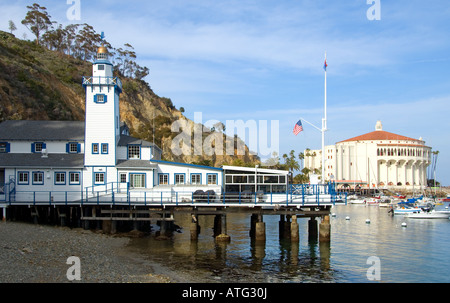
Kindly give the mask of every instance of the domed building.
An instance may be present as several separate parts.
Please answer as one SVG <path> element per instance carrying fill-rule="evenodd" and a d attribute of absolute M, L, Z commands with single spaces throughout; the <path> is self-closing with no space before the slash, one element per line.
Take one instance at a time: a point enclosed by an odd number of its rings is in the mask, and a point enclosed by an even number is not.
<path fill-rule="evenodd" d="M 334 145 L 325 146 L 325 180 L 335 180 L 339 187 L 383 188 L 410 189 L 414 187 L 426 187 L 427 182 L 426 171 L 431 162 L 431 147 L 426 146 L 422 138 L 416 139 L 384 131 L 380 120 L 376 122 L 375 131 L 338 142 Z M 305 167 L 312 170 L 321 168 L 322 150 L 305 150 Z"/>

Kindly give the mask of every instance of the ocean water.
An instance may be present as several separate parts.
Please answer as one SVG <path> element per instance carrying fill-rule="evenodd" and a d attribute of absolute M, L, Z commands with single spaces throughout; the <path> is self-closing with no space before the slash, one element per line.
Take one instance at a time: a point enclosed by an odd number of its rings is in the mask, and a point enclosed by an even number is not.
<path fill-rule="evenodd" d="M 333 207 L 331 212 L 337 215 L 331 219 L 331 242 L 326 244 L 308 240 L 307 226 L 308 218 L 299 218 L 300 243 L 293 244 L 288 240 L 280 240 L 278 233 L 279 215 L 263 216 L 266 223 L 266 243 L 257 245 L 249 238 L 250 216 L 245 214 L 227 214 L 227 229 L 232 241 L 227 244 L 215 243 L 213 236 L 213 216 L 199 216 L 201 231 L 197 242 L 191 242 L 189 229 L 190 215 L 175 214 L 175 222 L 182 227 L 182 233 L 174 233 L 169 240 L 156 240 L 154 235 L 132 240 L 129 248 L 142 254 L 151 262 L 155 262 L 168 269 L 179 274 L 179 282 L 263 282 L 267 283 L 298 282 L 347 282 L 370 283 L 378 282 L 413 283 L 450 282 L 450 220 L 446 219 L 427 220 L 413 219 L 389 214 L 388 209 L 375 206 L 355 205 L 342 205 Z M 403 222 L 407 222 L 407 227 L 402 227 Z M 370 224 L 366 224 L 366 219 L 370 219 Z M 346 220 L 347 215 L 351 220 Z"/>

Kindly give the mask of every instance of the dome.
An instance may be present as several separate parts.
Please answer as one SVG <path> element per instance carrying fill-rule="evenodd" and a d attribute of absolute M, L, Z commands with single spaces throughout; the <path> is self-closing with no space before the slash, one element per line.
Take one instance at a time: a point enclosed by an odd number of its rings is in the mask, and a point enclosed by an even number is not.
<path fill-rule="evenodd" d="M 108 52 L 106 47 L 102 46 L 98 48 L 97 54 L 107 54 Z"/>

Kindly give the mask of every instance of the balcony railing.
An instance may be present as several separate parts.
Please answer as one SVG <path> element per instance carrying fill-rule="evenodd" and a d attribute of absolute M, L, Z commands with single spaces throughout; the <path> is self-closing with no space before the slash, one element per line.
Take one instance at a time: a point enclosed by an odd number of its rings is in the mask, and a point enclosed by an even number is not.
<path fill-rule="evenodd" d="M 88 77 L 83 77 L 83 86 L 98 85 L 113 85 L 121 90 L 122 90 L 122 84 L 121 80 L 117 77 L 109 77 L 95 76 L 92 76 Z"/>

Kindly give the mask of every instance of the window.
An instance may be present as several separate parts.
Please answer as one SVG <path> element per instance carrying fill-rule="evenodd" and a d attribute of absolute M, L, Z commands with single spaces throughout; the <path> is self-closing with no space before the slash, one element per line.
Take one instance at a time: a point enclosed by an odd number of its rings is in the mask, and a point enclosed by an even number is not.
<path fill-rule="evenodd" d="M 29 172 L 18 172 L 18 184 L 23 185 L 28 185 L 29 183 Z"/>
<path fill-rule="evenodd" d="M 185 174 L 175 174 L 175 184 L 185 184 Z"/>
<path fill-rule="evenodd" d="M 191 184 L 197 185 L 201 184 L 201 174 L 191 174 Z"/>
<path fill-rule="evenodd" d="M 120 176 L 120 183 L 125 183 L 127 182 L 126 173 L 121 173 Z"/>
<path fill-rule="evenodd" d="M 217 174 L 207 174 L 207 180 L 208 184 L 207 182 L 208 185 L 213 184 L 217 184 Z"/>
<path fill-rule="evenodd" d="M 97 103 L 106 103 L 107 101 L 107 96 L 103 94 L 96 94 L 98 95 L 94 95 L 94 102 Z"/>
<path fill-rule="evenodd" d="M 43 149 L 46 149 L 46 144 L 42 142 L 34 142 L 36 143 L 32 143 L 32 146 L 31 151 L 34 153 L 41 153 Z"/>
<path fill-rule="evenodd" d="M 9 153 L 10 151 L 10 144 L 6 142 L 0 142 L 0 153 Z"/>
<path fill-rule="evenodd" d="M 66 183 L 65 176 L 66 176 L 65 172 L 55 172 L 55 185 L 65 185 Z"/>
<path fill-rule="evenodd" d="M 96 185 L 101 184 L 105 184 L 105 173 L 101 172 L 103 173 L 96 172 L 95 174 L 94 172 L 94 182 Z"/>
<path fill-rule="evenodd" d="M 168 179 L 169 175 L 167 174 L 159 174 L 159 185 L 166 185 L 170 184 L 168 183 Z"/>
<path fill-rule="evenodd" d="M 70 172 L 69 175 L 69 181 L 71 185 L 79 185 L 80 183 L 80 173 L 78 172 Z"/>
<path fill-rule="evenodd" d="M 140 159 L 140 145 L 128 145 L 128 159 Z"/>
<path fill-rule="evenodd" d="M 146 184 L 146 174 L 139 174 L 134 173 L 130 174 L 130 186 L 133 188 L 145 188 Z"/>
<path fill-rule="evenodd" d="M 68 152 L 71 153 L 79 153 L 79 144 L 77 143 L 69 143 L 68 146 Z"/>
<path fill-rule="evenodd" d="M 98 154 L 99 152 L 99 144 L 97 143 L 93 143 L 92 146 L 92 153 L 94 154 Z"/>
<path fill-rule="evenodd" d="M 101 146 L 101 153 L 104 154 L 108 154 L 108 144 L 106 143 L 102 143 Z"/>
<path fill-rule="evenodd" d="M 98 65 L 98 70 L 105 70 L 105 65 L 101 64 L 102 65 Z"/>
<path fill-rule="evenodd" d="M 32 184 L 35 185 L 43 185 L 44 183 L 44 173 L 42 172 L 33 172 L 32 177 Z"/>

